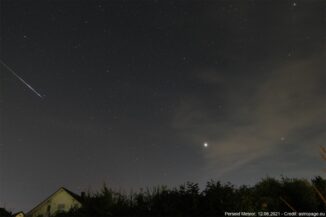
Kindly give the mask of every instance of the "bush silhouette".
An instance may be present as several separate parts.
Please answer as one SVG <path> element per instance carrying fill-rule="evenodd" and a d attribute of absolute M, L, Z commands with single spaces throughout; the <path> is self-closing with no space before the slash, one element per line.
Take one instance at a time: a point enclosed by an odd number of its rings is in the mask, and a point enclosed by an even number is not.
<path fill-rule="evenodd" d="M 170 189 L 164 186 L 159 186 L 149 189 L 144 190 L 142 189 L 136 193 L 124 194 L 120 192 L 115 192 L 104 185 L 99 192 L 86 194 L 81 208 L 71 210 L 67 213 L 58 213 L 55 217 L 83 217 L 90 216 L 94 217 L 117 216 L 222 216 L 226 212 L 233 212 L 278 211 L 276 212 L 292 211 L 289 205 L 294 207 L 299 211 L 325 211 L 325 205 L 313 188 L 312 184 L 320 190 L 320 192 L 326 195 L 326 180 L 321 177 L 316 177 L 309 183 L 303 179 L 296 179 L 282 178 L 279 180 L 268 177 L 263 179 L 252 187 L 246 186 L 236 187 L 230 183 L 222 184 L 221 182 L 212 180 L 208 182 L 202 192 L 197 183 L 188 182 L 175 188 Z"/>
<path fill-rule="evenodd" d="M 8 211 L 4 208 L 0 208 L 0 217 L 11 217 L 12 216 L 11 212 Z"/>

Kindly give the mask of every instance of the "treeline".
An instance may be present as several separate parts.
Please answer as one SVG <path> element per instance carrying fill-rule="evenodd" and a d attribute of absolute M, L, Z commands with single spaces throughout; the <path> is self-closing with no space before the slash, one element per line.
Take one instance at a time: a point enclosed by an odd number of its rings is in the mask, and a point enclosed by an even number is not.
<path fill-rule="evenodd" d="M 11 217 L 12 215 L 12 213 L 8 211 L 4 208 L 0 208 L 0 217 Z"/>
<path fill-rule="evenodd" d="M 200 191 L 198 184 L 189 182 L 176 188 L 170 189 L 166 187 L 158 187 L 137 192 L 128 195 L 113 191 L 105 186 L 97 193 L 87 193 L 83 200 L 83 206 L 79 209 L 74 209 L 67 213 L 58 213 L 55 217 L 80 217 L 129 216 L 223 216 L 224 212 L 277 211 L 275 212 L 307 211 L 326 211 L 326 201 L 323 201 L 323 195 L 326 195 L 326 180 L 320 177 L 316 177 L 309 182 L 302 179 L 280 178 L 280 180 L 272 178 L 266 178 L 251 187 L 245 186 L 237 187 L 229 183 L 223 184 L 218 181 L 209 181 L 204 190 Z"/>
<path fill-rule="evenodd" d="M 266 211 L 287 212 L 298 211 L 319 212 L 326 211 L 326 180 L 319 176 L 311 180 L 283 178 L 279 179 L 271 178 L 265 178 L 253 186 L 241 186 L 237 187 L 229 183 L 224 184 L 218 181 L 208 181 L 205 188 L 201 191 L 197 183 L 188 182 L 175 188 L 169 188 L 162 186 L 144 190 L 134 193 L 127 194 L 116 192 L 104 185 L 100 191 L 95 193 L 89 192 L 83 197 L 82 207 L 78 209 L 73 209 L 66 213 L 58 213 L 53 217 L 98 217 L 121 216 L 224 216 L 224 212 L 251 212 Z M 10 217 L 11 213 L 0 207 L 0 217 Z"/>

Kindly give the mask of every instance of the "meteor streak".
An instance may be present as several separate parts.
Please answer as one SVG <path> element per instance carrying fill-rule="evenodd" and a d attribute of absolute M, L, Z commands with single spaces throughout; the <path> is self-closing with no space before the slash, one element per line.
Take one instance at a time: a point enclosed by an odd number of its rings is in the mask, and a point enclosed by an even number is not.
<path fill-rule="evenodd" d="M 39 97 L 43 99 L 43 96 L 39 93 L 30 85 L 24 80 L 12 69 L 5 63 L 0 59 L 1 64 L 9 71 L 24 84 Z"/>

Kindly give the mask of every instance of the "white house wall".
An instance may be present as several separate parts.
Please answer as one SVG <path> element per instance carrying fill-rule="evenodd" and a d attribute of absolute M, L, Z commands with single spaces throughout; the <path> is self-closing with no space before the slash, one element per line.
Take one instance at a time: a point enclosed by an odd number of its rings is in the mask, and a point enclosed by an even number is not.
<path fill-rule="evenodd" d="M 68 212 L 71 208 L 75 207 L 79 207 L 81 206 L 80 202 L 76 201 L 72 196 L 62 189 L 56 193 L 51 197 L 44 202 L 33 210 L 30 216 L 33 217 L 48 217 L 50 213 L 50 215 L 52 215 L 59 211 L 63 211 Z M 48 206 L 50 206 L 50 212 L 48 212 Z M 63 209 L 58 209 L 61 207 Z M 64 204 L 64 208 L 62 207 Z"/>

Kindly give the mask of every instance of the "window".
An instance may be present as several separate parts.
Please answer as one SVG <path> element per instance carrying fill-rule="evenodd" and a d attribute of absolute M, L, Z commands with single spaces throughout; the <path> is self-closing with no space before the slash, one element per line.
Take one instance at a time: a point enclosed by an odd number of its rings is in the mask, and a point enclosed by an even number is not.
<path fill-rule="evenodd" d="M 58 211 L 64 211 L 65 207 L 65 204 L 58 204 L 58 208 L 57 206 Z"/>

